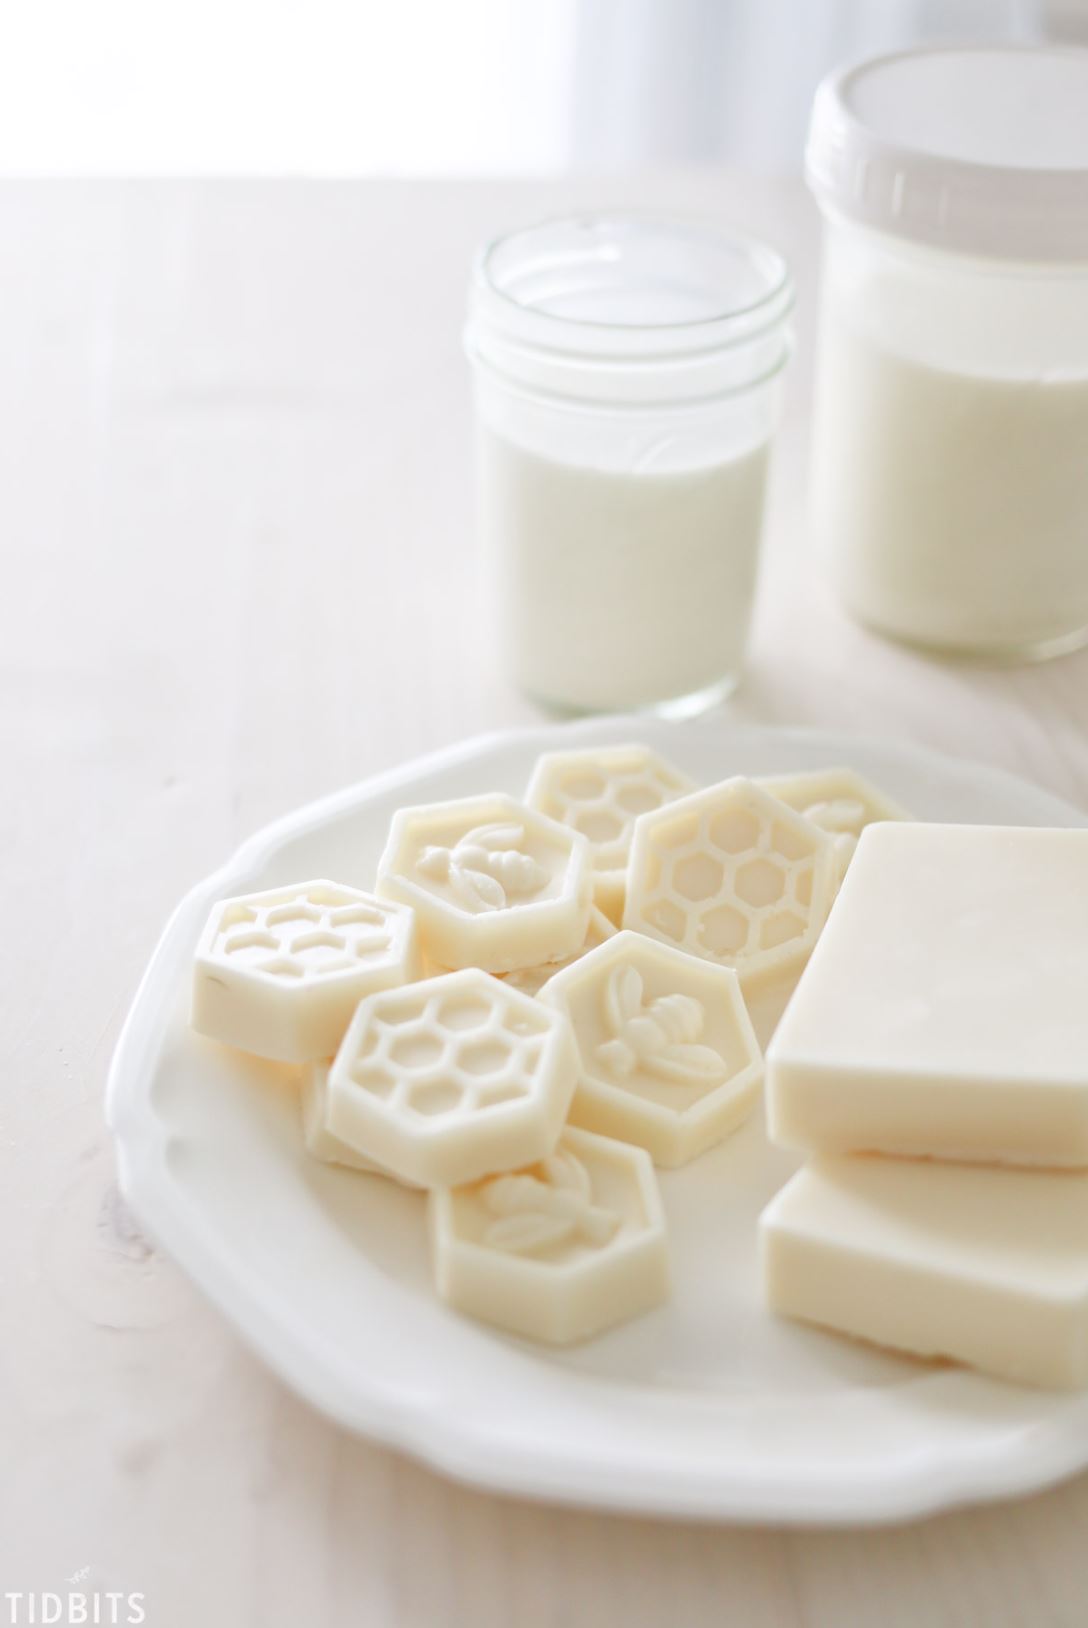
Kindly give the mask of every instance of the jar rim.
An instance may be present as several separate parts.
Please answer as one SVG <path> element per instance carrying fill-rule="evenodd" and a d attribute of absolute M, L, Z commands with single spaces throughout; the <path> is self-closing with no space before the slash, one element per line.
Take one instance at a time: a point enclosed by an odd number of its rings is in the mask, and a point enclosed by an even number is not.
<path fill-rule="evenodd" d="M 793 280 L 787 260 L 774 247 L 748 234 L 738 233 L 709 218 L 668 212 L 626 210 L 622 211 L 596 211 L 548 217 L 487 240 L 477 256 L 474 279 L 478 286 L 522 318 L 527 318 L 556 335 L 562 329 L 620 337 L 634 334 L 691 336 L 705 335 L 712 344 L 711 336 L 769 311 L 777 322 L 793 307 Z M 748 270 L 762 275 L 765 286 L 753 297 L 734 301 L 702 315 L 654 320 L 588 317 L 553 311 L 512 294 L 495 276 L 495 261 L 499 253 L 561 230 L 601 232 L 602 228 L 612 233 L 646 232 L 700 240 L 704 246 L 737 251 L 746 259 Z"/>

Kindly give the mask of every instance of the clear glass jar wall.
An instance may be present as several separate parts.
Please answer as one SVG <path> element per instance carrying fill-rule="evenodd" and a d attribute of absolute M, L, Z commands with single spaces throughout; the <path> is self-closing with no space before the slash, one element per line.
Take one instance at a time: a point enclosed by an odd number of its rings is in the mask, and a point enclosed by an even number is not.
<path fill-rule="evenodd" d="M 1015 657 L 1051 655 L 1088 639 L 1088 265 L 1034 265 L 961 256 L 888 238 L 845 221 L 826 223 L 812 463 L 812 516 L 816 536 L 841 599 L 860 619 L 899 638 L 953 651 Z"/>
<path fill-rule="evenodd" d="M 475 272 L 466 340 L 474 366 L 479 434 L 478 504 L 496 627 L 507 667 L 524 690 L 553 706 L 578 711 L 653 706 L 695 711 L 734 687 L 743 658 L 754 591 L 770 442 L 779 416 L 781 374 L 789 351 L 790 280 L 777 254 L 705 223 L 595 217 L 551 223 L 503 239 L 483 252 Z"/>

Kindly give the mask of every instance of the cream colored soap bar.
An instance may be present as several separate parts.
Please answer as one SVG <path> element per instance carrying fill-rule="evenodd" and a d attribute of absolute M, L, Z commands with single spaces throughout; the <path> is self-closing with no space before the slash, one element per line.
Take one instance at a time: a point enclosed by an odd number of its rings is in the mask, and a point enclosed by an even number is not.
<path fill-rule="evenodd" d="M 645 1151 L 579 1130 L 567 1129 L 553 1153 L 525 1169 L 495 1176 L 483 1182 L 430 1194 L 429 1213 L 435 1275 L 439 1294 L 459 1310 L 524 1336 L 559 1345 L 584 1339 L 661 1302 L 668 1293 L 668 1264 L 664 1215 L 652 1165 Z"/>
<path fill-rule="evenodd" d="M 617 932 L 610 919 L 595 905 L 591 910 L 585 938 L 577 954 L 557 962 L 549 962 L 535 967 L 519 969 L 503 976 L 506 983 L 528 995 L 536 995 L 552 977 L 605 942 Z"/>
<path fill-rule="evenodd" d="M 737 1129 L 756 1103 L 762 1076 L 762 1059 L 735 972 L 625 930 L 548 981 L 540 999 L 569 1015 L 579 1050 L 580 1072 L 570 1117 L 573 1124 L 642 1146 L 662 1167 L 683 1165 Z"/>
<path fill-rule="evenodd" d="M 543 754 L 538 760 L 525 797 L 530 806 L 583 834 L 591 844 L 595 899 L 600 908 L 616 924 L 622 919 L 630 845 L 636 818 L 694 789 L 692 781 L 645 745 L 631 744 Z"/>
<path fill-rule="evenodd" d="M 328 1081 L 329 1063 L 312 1063 L 306 1070 L 301 1084 L 300 1102 L 304 1143 L 309 1153 L 321 1162 L 337 1164 L 353 1169 L 371 1173 L 381 1173 L 375 1162 L 360 1153 L 329 1131 L 327 1124 Z"/>
<path fill-rule="evenodd" d="M 300 1096 L 304 1144 L 310 1155 L 319 1161 L 374 1175 L 389 1177 L 406 1186 L 417 1185 L 400 1180 L 385 1168 L 359 1152 L 328 1130 L 328 1081 L 330 1065 L 326 1062 L 310 1064 L 303 1074 Z"/>
<path fill-rule="evenodd" d="M 832 914 L 767 1052 L 768 1123 L 772 1138 L 785 1145 L 828 1152 L 870 1151 L 1038 1165 L 1088 1165 L 1088 831 L 880 823 L 864 830 Z"/>
<path fill-rule="evenodd" d="M 554 975 L 609 938 L 616 932 L 616 928 L 600 909 L 593 905 L 590 910 L 585 936 L 576 953 L 562 959 L 520 968 L 510 972 L 495 974 L 511 987 L 529 995 L 536 995 Z M 451 969 L 429 965 L 426 970 L 427 976 L 438 976 Z"/>
<path fill-rule="evenodd" d="M 475 966 L 499 974 L 573 956 L 581 949 L 588 928 L 592 886 L 591 858 L 587 838 L 503 795 L 496 794 L 403 809 L 393 816 L 387 845 L 378 866 L 378 894 L 415 908 L 424 955 L 431 967 L 457 969 Z"/>
<path fill-rule="evenodd" d="M 212 911 L 196 953 L 190 1021 L 195 1029 L 220 1041 L 266 1058 L 292 1063 L 328 1058 L 336 1051 L 359 1000 L 370 993 L 409 982 L 420 974 L 421 962 L 412 910 L 327 880 L 316 880 L 220 901 Z"/>
<path fill-rule="evenodd" d="M 764 1211 L 760 1226 L 765 1291 L 772 1310 L 916 1355 L 951 1358 L 1003 1378 L 1049 1387 L 1073 1387 L 1088 1384 L 1088 1174 L 985 1169 L 937 1162 L 831 1156 L 813 1161 L 795 1176 Z"/>
<path fill-rule="evenodd" d="M 331 1136 L 406 1183 L 426 1187 L 456 1185 L 542 1158 L 554 1148 L 566 1118 L 577 1077 L 577 1055 L 568 1019 L 480 970 L 467 969 L 419 982 L 361 1002 L 329 1072 L 324 1124 Z"/>
<path fill-rule="evenodd" d="M 775 796 L 831 835 L 841 876 L 852 858 L 862 830 L 872 823 L 885 820 L 910 820 L 914 817 L 854 769 L 841 767 L 770 777 L 761 777 L 758 783 Z"/>
<path fill-rule="evenodd" d="M 838 877 L 831 839 L 813 824 L 749 780 L 734 778 L 681 798 L 637 819 L 630 856 L 623 926 L 735 970 L 747 989 L 802 967 L 827 917 Z"/>

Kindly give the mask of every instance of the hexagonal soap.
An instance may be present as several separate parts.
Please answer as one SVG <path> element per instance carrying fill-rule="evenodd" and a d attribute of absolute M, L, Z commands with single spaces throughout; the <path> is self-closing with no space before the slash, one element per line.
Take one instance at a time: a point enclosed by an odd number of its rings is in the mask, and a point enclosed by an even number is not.
<path fill-rule="evenodd" d="M 317 880 L 224 900 L 214 906 L 196 952 L 190 1021 L 195 1029 L 222 1042 L 269 1059 L 297 1063 L 330 1057 L 337 1049 L 360 998 L 373 992 L 403 984 L 420 975 L 420 953 L 412 910 L 327 880 Z"/>
<path fill-rule="evenodd" d="M 642 1149 L 569 1128 L 552 1155 L 526 1168 L 429 1196 L 429 1216 L 436 1283 L 441 1297 L 462 1312 L 530 1338 L 558 1345 L 582 1340 L 661 1303 L 668 1295 L 668 1262 L 664 1214 L 651 1161 Z"/>
<path fill-rule="evenodd" d="M 577 1053 L 567 1017 L 476 969 L 464 969 L 362 1001 L 330 1070 L 325 1125 L 330 1134 L 406 1182 L 426 1187 L 455 1185 L 546 1156 L 555 1145 L 568 1111 L 577 1076 Z"/>
<path fill-rule="evenodd" d="M 570 1016 L 580 1056 L 580 1075 L 570 1113 L 570 1123 L 644 1147 L 659 1166 L 681 1166 L 734 1131 L 749 1114 L 758 1096 L 763 1071 L 762 1056 L 734 971 L 625 930 L 550 980 L 540 998 Z"/>
<path fill-rule="evenodd" d="M 528 995 L 536 995 L 553 976 L 566 967 L 572 965 L 590 951 L 606 941 L 616 933 L 617 929 L 598 907 L 594 906 L 590 909 L 589 921 L 585 938 L 578 953 L 561 961 L 545 963 L 535 967 L 519 969 L 503 976 L 506 983 Z"/>
<path fill-rule="evenodd" d="M 398 1180 L 390 1171 L 358 1152 L 331 1132 L 327 1126 L 329 1062 L 310 1063 L 304 1072 L 300 1092 L 303 1138 L 307 1151 L 320 1162 L 343 1166 L 354 1170 Z M 416 1184 L 402 1182 L 406 1187 Z"/>
<path fill-rule="evenodd" d="M 840 876 L 845 873 L 863 829 L 874 822 L 913 820 L 913 816 L 857 771 L 842 766 L 828 769 L 761 778 L 756 783 L 832 835 Z"/>
<path fill-rule="evenodd" d="M 694 789 L 694 782 L 645 745 L 630 744 L 542 754 L 530 779 L 526 800 L 530 806 L 584 835 L 592 845 L 595 901 L 616 924 L 621 920 L 625 894 L 626 870 L 635 819 Z"/>
<path fill-rule="evenodd" d="M 837 884 L 832 838 L 763 789 L 737 777 L 683 798 L 637 820 L 630 859 L 624 925 L 735 970 L 747 987 L 800 965 L 807 957 L 826 918 Z"/>
<path fill-rule="evenodd" d="M 378 874 L 377 892 L 416 909 L 425 956 L 433 966 L 456 969 L 475 966 L 500 974 L 577 954 L 585 938 L 591 901 L 590 851 L 587 839 L 502 794 L 401 809 L 393 818 Z"/>

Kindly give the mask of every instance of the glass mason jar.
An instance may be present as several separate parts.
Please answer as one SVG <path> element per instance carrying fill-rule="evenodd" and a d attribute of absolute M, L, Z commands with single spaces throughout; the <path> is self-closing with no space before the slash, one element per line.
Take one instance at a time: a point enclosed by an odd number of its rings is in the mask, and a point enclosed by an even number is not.
<path fill-rule="evenodd" d="M 1008 660 L 1044 658 L 1088 642 L 1088 53 L 1026 46 L 908 51 L 838 72 L 818 90 L 807 155 L 808 177 L 826 219 L 812 455 L 811 518 L 817 546 L 839 597 L 858 619 L 896 638 L 945 651 Z"/>
<path fill-rule="evenodd" d="M 495 628 L 506 666 L 522 689 L 540 701 L 571 712 L 659 706 L 676 712 L 699 710 L 732 690 L 741 670 L 755 588 L 769 449 L 780 414 L 781 375 L 790 349 L 791 279 L 778 253 L 704 222 L 600 215 L 546 223 L 498 239 L 479 254 L 471 286 L 466 345 L 473 366 L 478 427 L 478 507 Z"/>

